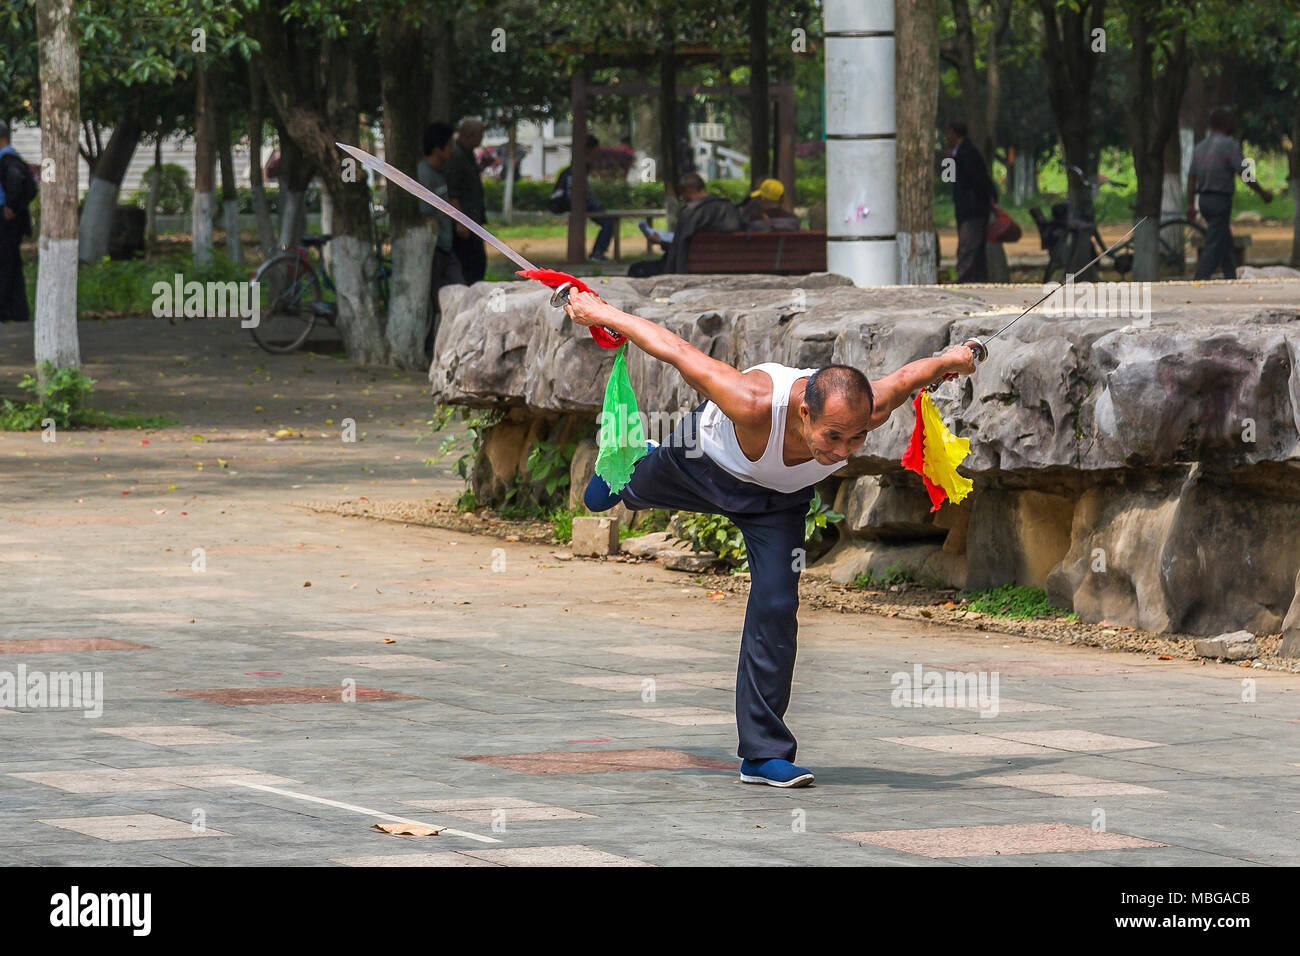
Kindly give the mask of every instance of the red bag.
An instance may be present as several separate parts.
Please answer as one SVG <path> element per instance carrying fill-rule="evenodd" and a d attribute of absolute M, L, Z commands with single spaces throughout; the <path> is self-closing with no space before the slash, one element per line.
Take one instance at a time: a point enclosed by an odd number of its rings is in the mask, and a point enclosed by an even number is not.
<path fill-rule="evenodd" d="M 996 219 L 986 227 L 986 243 L 1013 243 L 1019 240 L 1022 234 L 1021 228 L 1010 215 L 995 204 L 992 209 L 996 214 Z"/>

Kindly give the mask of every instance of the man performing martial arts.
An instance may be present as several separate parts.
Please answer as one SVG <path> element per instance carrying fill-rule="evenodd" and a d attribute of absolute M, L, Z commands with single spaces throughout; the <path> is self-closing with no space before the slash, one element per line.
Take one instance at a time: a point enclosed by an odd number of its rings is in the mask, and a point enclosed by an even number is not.
<path fill-rule="evenodd" d="M 977 355 L 969 345 L 954 346 L 940 356 L 915 361 L 872 383 L 859 370 L 843 365 L 799 369 L 768 362 L 742 372 L 710 357 L 652 321 L 619 311 L 590 292 L 572 291 L 564 311 L 577 323 L 618 333 L 651 356 L 672 365 L 705 400 L 680 422 L 670 439 L 637 461 L 627 485 L 616 495 L 599 475 L 594 475 L 584 494 L 585 507 L 596 513 L 623 503 L 632 510 L 660 508 L 724 515 L 739 527 L 746 541 L 751 579 L 736 680 L 736 714 L 742 782 L 785 787 L 806 786 L 814 774 L 794 764 L 797 742 L 783 720 L 788 705 L 796 653 L 798 584 L 803 563 L 805 519 L 814 484 L 843 466 L 852 452 L 919 388 L 975 370 Z"/>

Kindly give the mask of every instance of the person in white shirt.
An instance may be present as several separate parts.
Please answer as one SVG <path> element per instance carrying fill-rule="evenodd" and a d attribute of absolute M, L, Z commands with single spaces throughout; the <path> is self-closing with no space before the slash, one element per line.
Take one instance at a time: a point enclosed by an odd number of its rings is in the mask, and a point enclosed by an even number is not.
<path fill-rule="evenodd" d="M 650 355 L 673 366 L 705 400 L 681 422 L 665 445 L 653 447 L 637 462 L 628 484 L 615 495 L 597 474 L 584 493 L 584 504 L 595 513 L 621 502 L 634 510 L 661 508 L 725 515 L 739 527 L 746 541 L 751 580 L 736 681 L 736 713 L 742 781 L 784 787 L 805 786 L 813 781 L 813 773 L 794 764 L 796 740 L 784 722 L 796 654 L 798 587 L 804 552 L 805 518 L 815 482 L 840 469 L 872 430 L 879 427 L 919 389 L 936 381 L 975 372 L 975 354 L 967 344 L 955 346 L 939 356 L 913 362 L 873 383 L 857 369 L 842 365 L 800 369 L 769 362 L 741 371 L 712 358 L 662 326 L 621 311 L 590 293 L 572 293 L 565 311 L 580 325 L 604 325 Z"/>

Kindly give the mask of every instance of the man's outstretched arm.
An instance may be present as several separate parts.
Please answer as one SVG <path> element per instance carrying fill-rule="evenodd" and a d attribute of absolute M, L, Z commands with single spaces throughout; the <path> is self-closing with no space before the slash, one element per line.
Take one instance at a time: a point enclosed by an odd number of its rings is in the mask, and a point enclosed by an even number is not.
<path fill-rule="evenodd" d="M 872 430 L 884 424 L 896 409 L 910 400 L 914 393 L 936 381 L 958 375 L 974 373 L 976 366 L 974 351 L 966 344 L 952 347 L 939 356 L 923 359 L 907 364 L 895 372 L 871 383 L 874 401 L 874 410 L 871 422 Z"/>
<path fill-rule="evenodd" d="M 623 312 L 590 293 L 573 291 L 565 310 L 572 320 L 585 326 L 600 325 L 623 335 L 640 349 L 677 369 L 688 384 L 707 399 L 713 401 L 732 422 L 747 423 L 768 415 L 763 403 L 771 386 L 766 377 L 752 373 L 746 374 L 705 354 L 671 331 L 649 320 Z"/>

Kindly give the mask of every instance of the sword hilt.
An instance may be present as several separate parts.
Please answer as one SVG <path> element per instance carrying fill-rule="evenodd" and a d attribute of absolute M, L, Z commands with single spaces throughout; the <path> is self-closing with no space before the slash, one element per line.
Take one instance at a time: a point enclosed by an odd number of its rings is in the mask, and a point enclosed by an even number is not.
<path fill-rule="evenodd" d="M 569 295 L 574 283 L 565 281 L 555 288 L 550 299 L 550 305 L 554 308 L 562 308 L 568 303 Z M 622 336 L 603 325 L 599 327 L 615 342 L 622 342 Z"/>
<path fill-rule="evenodd" d="M 986 345 L 980 339 L 972 338 L 967 340 L 962 344 L 969 345 L 974 353 L 977 364 L 982 364 L 987 358 L 988 353 Z M 949 378 L 945 377 L 927 386 L 926 390 L 932 393 L 936 391 Z"/>

